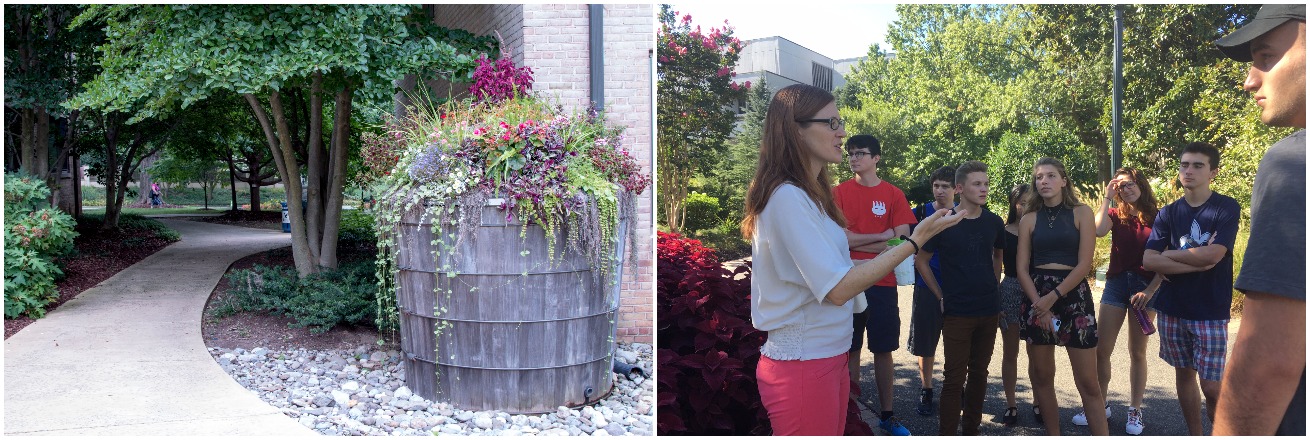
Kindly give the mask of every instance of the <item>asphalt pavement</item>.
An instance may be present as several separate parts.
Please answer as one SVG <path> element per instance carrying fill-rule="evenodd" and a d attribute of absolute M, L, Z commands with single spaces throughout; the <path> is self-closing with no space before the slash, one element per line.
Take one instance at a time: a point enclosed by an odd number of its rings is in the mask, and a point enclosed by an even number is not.
<path fill-rule="evenodd" d="M 893 410 L 897 419 L 914 435 L 937 435 L 939 426 L 937 415 L 920 416 L 916 411 L 921 386 L 918 372 L 917 359 L 904 348 L 909 329 L 913 286 L 900 286 L 898 290 L 898 302 L 901 322 L 900 346 L 893 354 L 895 369 Z M 1009 428 L 1000 421 L 1006 407 L 1001 379 L 1002 340 L 998 332 L 989 371 L 989 380 L 980 435 L 1045 435 L 1045 429 L 1032 417 L 1032 393 L 1027 372 L 1028 359 L 1022 340 L 1018 352 L 1016 399 L 1019 412 L 1019 424 Z M 1176 393 L 1175 370 L 1159 357 L 1159 334 L 1148 337 L 1147 358 L 1149 369 L 1142 407 L 1145 436 L 1188 435 Z M 1112 404 L 1113 415 L 1109 423 L 1109 434 L 1123 436 L 1128 402 L 1129 383 L 1128 326 L 1126 320 L 1119 333 L 1112 359 L 1114 370 L 1109 388 L 1108 402 Z M 1082 410 L 1079 396 L 1073 381 L 1069 360 L 1063 348 L 1057 348 L 1055 353 L 1056 367 L 1056 393 L 1060 407 L 1061 435 L 1090 435 L 1088 427 L 1074 425 L 1070 420 L 1073 415 Z M 887 435 L 877 429 L 877 418 L 870 417 L 880 410 L 874 376 L 873 355 L 866 350 L 861 353 L 860 383 L 862 404 L 874 412 L 866 412 L 866 419 L 879 435 Z M 940 401 L 943 360 L 942 348 L 939 342 L 934 365 L 934 404 Z M 1239 325 L 1235 319 L 1229 326 L 1228 348 L 1230 352 Z M 1210 421 L 1202 416 L 1205 435 L 1213 430 Z M 1093 294 L 1099 308 L 1100 288 L 1093 286 Z"/>

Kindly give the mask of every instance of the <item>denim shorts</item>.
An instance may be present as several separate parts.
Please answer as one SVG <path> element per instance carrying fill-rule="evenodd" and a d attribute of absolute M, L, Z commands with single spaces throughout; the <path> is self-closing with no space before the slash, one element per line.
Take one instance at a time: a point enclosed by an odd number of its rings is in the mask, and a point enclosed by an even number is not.
<path fill-rule="evenodd" d="M 1131 297 L 1146 288 L 1150 280 L 1142 277 L 1134 272 L 1126 271 L 1108 277 L 1100 300 L 1100 304 L 1110 305 L 1125 309 L 1131 308 Z M 1153 310 L 1159 295 L 1154 295 L 1148 303 L 1147 307 Z"/>

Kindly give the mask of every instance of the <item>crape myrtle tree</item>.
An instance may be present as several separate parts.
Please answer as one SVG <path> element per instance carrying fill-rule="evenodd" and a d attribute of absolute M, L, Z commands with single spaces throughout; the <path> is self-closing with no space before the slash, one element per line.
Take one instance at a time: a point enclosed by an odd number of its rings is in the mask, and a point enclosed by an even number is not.
<path fill-rule="evenodd" d="M 680 15 L 667 5 L 661 5 L 660 26 L 657 35 L 657 108 L 659 163 L 660 176 L 658 191 L 664 224 L 674 232 L 682 230 L 685 214 L 681 206 L 689 191 L 689 184 L 694 174 L 704 174 L 713 169 L 725 152 L 725 142 L 732 132 L 736 119 L 732 106 L 745 98 L 750 83 L 739 85 L 732 79 L 735 74 L 732 70 L 740 56 L 741 42 L 732 36 L 732 28 L 726 24 L 721 28 L 711 28 L 706 32 L 698 25 L 693 26 L 691 15 Z"/>
<path fill-rule="evenodd" d="M 20 170 L 46 182 L 49 188 L 56 188 L 58 166 L 52 169 L 52 165 L 61 164 L 71 155 L 75 155 L 76 137 L 89 125 L 81 123 L 82 112 L 65 108 L 62 103 L 77 92 L 97 71 L 93 49 L 104 37 L 99 28 L 69 29 L 68 25 L 84 8 L 77 5 L 21 5 L 5 4 L 4 9 L 5 39 L 4 88 L 5 110 L 5 170 Z M 59 190 L 49 191 L 52 205 L 68 206 L 58 200 Z"/>
<path fill-rule="evenodd" d="M 306 210 L 291 209 L 292 251 L 298 273 L 304 276 L 337 266 L 337 240 L 339 229 L 354 103 L 389 103 L 397 80 L 410 73 L 429 78 L 469 78 L 478 55 L 496 50 L 495 40 L 434 26 L 419 5 L 101 5 L 89 7 L 76 23 L 106 27 L 108 42 L 101 47 L 103 71 L 78 98 L 78 105 L 99 108 L 125 108 L 138 98 L 146 101 L 136 112 L 138 119 L 183 109 L 217 92 L 237 92 L 252 109 L 290 200 L 306 200 Z M 301 119 L 295 119 L 285 97 L 299 92 L 308 105 Z M 295 133 L 305 133 L 302 156 L 294 141 Z"/>

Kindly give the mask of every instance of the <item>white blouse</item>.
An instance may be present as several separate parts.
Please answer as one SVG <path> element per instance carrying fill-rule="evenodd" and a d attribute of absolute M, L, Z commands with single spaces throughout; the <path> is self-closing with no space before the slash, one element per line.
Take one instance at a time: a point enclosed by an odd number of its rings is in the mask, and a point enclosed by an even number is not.
<path fill-rule="evenodd" d="M 839 306 L 825 300 L 825 295 L 853 268 L 845 232 L 816 206 L 801 188 L 786 182 L 775 190 L 757 220 L 752 246 L 753 265 L 751 291 L 752 321 L 755 328 L 769 333 L 761 353 L 774 360 L 806 360 L 827 358 L 848 352 L 851 346 L 852 318 L 856 300 Z"/>

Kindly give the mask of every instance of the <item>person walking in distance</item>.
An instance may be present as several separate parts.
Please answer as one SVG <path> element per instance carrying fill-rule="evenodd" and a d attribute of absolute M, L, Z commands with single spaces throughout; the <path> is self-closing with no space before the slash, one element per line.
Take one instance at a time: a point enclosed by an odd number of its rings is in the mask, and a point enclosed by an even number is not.
<path fill-rule="evenodd" d="M 930 292 L 939 299 L 943 316 L 942 335 L 944 354 L 944 375 L 939 420 L 939 435 L 955 435 L 959 426 L 964 435 L 978 435 L 988 379 L 987 367 L 991 359 L 998 329 L 1000 306 L 998 283 L 1001 271 L 1004 242 L 1004 224 L 1000 217 L 984 209 L 990 184 L 986 165 L 978 161 L 966 161 L 955 173 L 955 189 L 960 195 L 960 209 L 974 213 L 925 244 L 914 260 Z M 927 262 L 935 256 L 939 258 L 942 278 L 935 277 Z M 960 406 L 963 399 L 963 419 Z"/>
<path fill-rule="evenodd" d="M 834 98 L 828 91 L 799 83 L 779 90 L 767 110 L 757 169 L 747 191 L 742 231 L 752 242 L 751 318 L 754 328 L 768 333 L 756 371 L 760 396 L 775 435 L 842 435 L 849 397 L 849 374 L 845 374 L 852 330 L 851 321 L 856 296 L 892 272 L 895 266 L 943 229 L 958 223 L 967 212 L 949 216 L 945 211 L 925 219 L 907 240 L 912 246 L 896 246 L 868 262 L 853 265 L 843 225 L 847 222 L 833 200 L 826 164 L 842 162 L 842 140 L 846 135 Z"/>
<path fill-rule="evenodd" d="M 1086 278 L 1091 269 L 1095 228 L 1092 209 L 1078 201 L 1062 163 L 1054 158 L 1040 158 L 1033 167 L 1033 185 L 1036 195 L 1029 198 L 1025 214 L 1021 219 L 1016 265 L 1020 284 L 1024 292 L 1021 308 L 1020 337 L 1026 340 L 1035 398 L 1039 403 L 1048 435 L 1059 435 L 1058 403 L 1055 397 L 1054 381 L 1055 373 L 1054 346 L 1065 346 L 1075 381 L 1084 408 L 1102 408 L 1104 403 L 1097 378 L 1095 348 L 1098 342 L 1094 304 Z M 1092 435 L 1108 435 L 1106 419 L 1093 417 L 1088 420 Z"/>
<path fill-rule="evenodd" d="M 1124 167 L 1116 171 L 1115 176 L 1107 185 L 1095 217 L 1096 231 L 1098 238 L 1113 232 L 1109 265 L 1106 275 L 1106 285 L 1101 298 L 1098 315 L 1099 343 L 1097 349 L 1098 374 L 1102 395 L 1107 397 L 1105 413 L 1108 420 L 1112 415 L 1108 395 L 1113 369 L 1111 359 L 1119 331 L 1126 317 L 1130 327 L 1128 334 L 1130 357 L 1130 400 L 1125 425 L 1125 433 L 1132 435 L 1140 435 L 1144 428 L 1141 406 L 1148 373 L 1146 349 L 1148 335 L 1138 317 L 1143 317 L 1148 327 L 1154 319 L 1154 311 L 1148 307 L 1163 278 L 1142 268 L 1142 254 L 1159 206 L 1147 179 L 1136 168 Z M 1073 416 L 1073 424 L 1087 426 L 1087 413 L 1081 412 Z M 1132 317 L 1128 317 L 1129 307 L 1134 310 Z M 1108 207 L 1113 202 L 1118 208 Z"/>
<path fill-rule="evenodd" d="M 866 260 L 875 258 L 887 249 L 886 240 L 910 233 L 910 226 L 916 222 L 906 197 L 900 189 L 878 177 L 878 169 L 882 150 L 879 140 L 870 135 L 855 135 L 847 141 L 846 148 L 852 170 L 856 176 L 836 186 L 832 191 L 836 204 L 848 222 L 846 230 L 851 260 Z M 859 352 L 863 342 L 862 333 L 867 333 L 868 348 L 874 355 L 874 374 L 881 410 L 879 426 L 892 435 L 910 435 L 909 431 L 893 416 L 893 397 L 894 361 L 891 353 L 897 348 L 900 334 L 900 324 L 895 275 L 889 274 L 865 291 L 868 306 L 865 311 L 853 316 L 853 334 L 849 371 L 854 379 L 858 380 Z"/>
<path fill-rule="evenodd" d="M 1219 169 L 1220 152 L 1214 146 L 1200 141 L 1184 146 L 1179 161 L 1179 179 L 1184 189 L 1184 196 L 1160 210 L 1156 217 L 1143 257 L 1143 268 L 1168 277 L 1160 289 L 1156 303 L 1160 341 L 1160 357 L 1175 368 L 1177 394 L 1189 434 L 1202 435 L 1200 394 L 1206 397 L 1208 418 L 1214 418 L 1224 368 L 1233 283 L 1232 247 L 1238 232 L 1241 209 L 1236 200 L 1213 191 L 1210 186 Z"/>
<path fill-rule="evenodd" d="M 924 283 L 924 277 L 916 269 L 910 326 L 906 349 L 918 359 L 919 373 L 921 384 L 920 401 L 916 412 L 922 416 L 931 416 L 937 408 L 933 403 L 933 381 L 934 359 L 941 333 L 942 318 L 941 304 L 939 298 L 930 291 Z M 915 207 L 913 212 L 917 222 L 939 210 L 953 208 L 955 204 L 955 167 L 943 166 L 932 173 L 928 179 L 934 197 L 933 201 Z M 941 279 L 940 274 L 939 258 L 934 255 L 927 263 L 936 279 Z M 916 259 L 916 268 L 920 262 Z"/>
<path fill-rule="evenodd" d="M 1305 253 L 1306 231 L 1305 200 L 1306 56 L 1305 4 L 1264 5 L 1250 23 L 1215 42 L 1225 55 L 1237 61 L 1251 63 L 1243 85 L 1261 109 L 1260 120 L 1269 126 L 1300 128 L 1269 148 L 1260 162 L 1255 178 L 1251 202 L 1251 229 L 1247 249 L 1234 287 L 1245 294 L 1241 323 L 1219 394 L 1214 431 L 1216 435 L 1306 435 L 1305 338 L 1305 271 L 1293 269 L 1306 267 Z"/>

